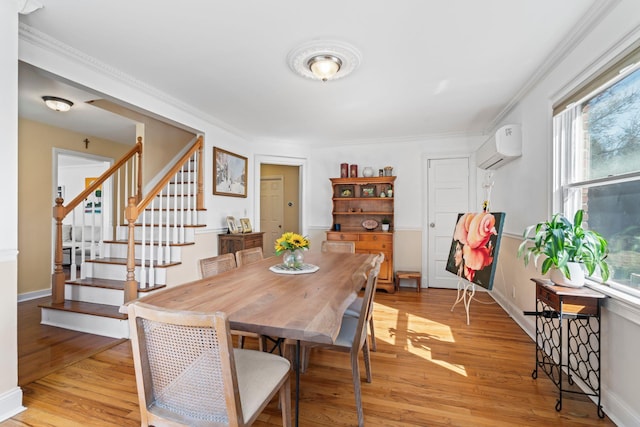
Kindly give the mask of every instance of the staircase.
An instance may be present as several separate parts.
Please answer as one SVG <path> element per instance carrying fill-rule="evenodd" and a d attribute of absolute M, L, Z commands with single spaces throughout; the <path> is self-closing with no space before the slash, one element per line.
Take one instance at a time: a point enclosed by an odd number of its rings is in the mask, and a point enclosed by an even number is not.
<path fill-rule="evenodd" d="M 124 174 L 115 172 L 115 165 L 68 205 L 62 207 L 62 199 L 58 199 L 54 208 L 54 217 L 59 224 L 58 231 L 60 236 L 62 219 L 75 209 L 76 199 L 83 200 L 103 183 L 120 175 L 126 175 L 125 183 L 111 183 L 113 188 L 135 188 L 137 192 L 116 193 L 111 199 L 118 206 L 118 200 L 128 200 L 127 206 L 116 219 L 118 223 L 111 238 L 103 238 L 98 242 L 91 242 L 101 248 L 97 255 L 80 262 L 80 277 L 76 277 L 75 253 L 72 261 L 70 278 L 66 280 L 62 267 L 62 240 L 57 238 L 55 267 L 52 283 L 52 301 L 41 305 L 41 324 L 117 338 L 129 338 L 129 333 L 127 316 L 121 308 L 127 302 L 178 283 L 167 283 L 167 270 L 182 263 L 182 247 L 195 244 L 195 229 L 205 226 L 202 190 L 202 139 L 198 138 L 196 142 L 146 196 L 142 197 L 138 183 L 139 174 L 133 173 Z M 140 163 L 141 145 L 138 154 L 130 156 L 123 164 L 133 158 Z M 109 209 L 108 203 L 103 202 L 104 210 Z"/>

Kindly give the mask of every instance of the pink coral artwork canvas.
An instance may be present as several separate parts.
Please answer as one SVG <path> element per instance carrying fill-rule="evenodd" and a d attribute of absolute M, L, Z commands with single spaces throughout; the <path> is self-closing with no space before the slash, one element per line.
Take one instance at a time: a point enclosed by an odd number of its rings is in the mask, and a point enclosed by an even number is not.
<path fill-rule="evenodd" d="M 500 241 L 505 214 L 501 212 L 479 212 L 475 213 L 459 213 L 457 219 L 450 251 L 446 266 L 446 270 L 468 281 L 490 290 L 492 289 Z"/>

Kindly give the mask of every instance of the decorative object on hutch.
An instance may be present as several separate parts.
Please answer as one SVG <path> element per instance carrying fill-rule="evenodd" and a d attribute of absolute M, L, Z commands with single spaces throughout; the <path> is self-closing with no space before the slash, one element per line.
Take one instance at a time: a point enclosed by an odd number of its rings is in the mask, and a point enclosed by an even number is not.
<path fill-rule="evenodd" d="M 354 164 L 350 165 L 350 177 L 352 178 L 356 178 L 358 175 L 358 166 Z"/>
<path fill-rule="evenodd" d="M 341 163 L 340 168 L 340 177 L 343 178 L 348 178 L 349 174 L 349 165 L 346 163 Z"/>
<path fill-rule="evenodd" d="M 263 236 L 264 232 L 253 232 L 249 233 L 225 234 L 218 234 L 218 253 L 221 255 L 227 253 L 235 254 L 237 251 L 256 247 L 263 248 Z"/>
<path fill-rule="evenodd" d="M 362 172 L 363 177 L 372 177 L 374 174 L 373 168 L 369 166 L 368 166 L 364 168 Z"/>
<path fill-rule="evenodd" d="M 389 166 L 385 166 L 384 169 L 384 176 L 392 176 L 393 174 L 393 167 Z"/>
<path fill-rule="evenodd" d="M 537 380 L 539 368 L 549 377 L 559 390 L 559 394 L 555 409 L 561 411 L 563 393 L 575 393 L 595 397 L 597 402 L 597 414 L 601 419 L 605 416 L 601 403 L 601 328 L 600 324 L 601 306 L 606 296 L 589 288 L 574 288 L 554 285 L 551 281 L 531 278 L 536 285 L 536 312 L 524 312 L 524 314 L 536 316 L 536 364 L 531 376 Z M 575 378 L 580 380 L 582 389 L 578 389 L 575 384 Z M 566 332 L 562 331 L 566 326 Z"/>
<path fill-rule="evenodd" d="M 391 293 L 395 291 L 393 268 L 393 237 L 394 197 L 376 197 L 394 185 L 396 177 L 392 176 L 375 177 L 345 178 L 331 178 L 333 207 L 332 214 L 333 222 L 331 230 L 326 232 L 328 241 L 334 240 L 351 241 L 355 242 L 357 253 L 369 253 L 373 254 L 384 253 L 385 258 L 381 266 L 377 287 Z M 385 217 L 389 220 L 391 231 L 383 232 L 379 224 Z M 350 196 L 345 195 L 344 190 L 349 190 Z M 340 223 L 339 229 L 335 228 Z"/>

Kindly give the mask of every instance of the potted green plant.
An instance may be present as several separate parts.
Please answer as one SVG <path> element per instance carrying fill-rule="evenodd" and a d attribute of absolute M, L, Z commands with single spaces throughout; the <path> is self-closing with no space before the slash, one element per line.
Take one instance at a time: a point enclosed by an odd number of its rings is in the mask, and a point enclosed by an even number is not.
<path fill-rule="evenodd" d="M 390 219 L 385 217 L 386 218 L 382 218 L 381 223 L 382 232 L 383 231 L 389 231 L 390 223 Z"/>
<path fill-rule="evenodd" d="M 551 269 L 550 277 L 553 283 L 564 286 L 579 287 L 584 286 L 584 268 L 591 276 L 598 267 L 604 282 L 609 278 L 609 267 L 605 260 L 608 254 L 608 243 L 600 234 L 592 230 L 587 230 L 582 227 L 584 211 L 579 209 L 574 216 L 573 223 L 561 214 L 555 214 L 550 221 L 544 221 L 526 228 L 523 234 L 524 241 L 518 247 L 518 257 L 523 257 L 525 267 L 533 256 L 536 267 L 538 258 L 542 255 L 546 257 L 542 263 L 541 271 L 544 275 Z"/>

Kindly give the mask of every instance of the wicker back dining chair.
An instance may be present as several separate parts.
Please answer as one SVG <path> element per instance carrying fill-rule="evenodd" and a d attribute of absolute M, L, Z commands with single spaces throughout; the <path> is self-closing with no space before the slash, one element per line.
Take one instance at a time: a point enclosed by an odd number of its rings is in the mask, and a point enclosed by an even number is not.
<path fill-rule="evenodd" d="M 238 267 L 256 262 L 257 262 L 263 259 L 263 252 L 261 247 L 256 247 L 247 249 L 240 250 L 235 253 L 236 261 Z"/>
<path fill-rule="evenodd" d="M 226 271 L 234 269 L 237 265 L 235 255 L 232 253 L 229 253 L 207 258 L 200 259 L 199 263 L 202 278 L 210 277 Z"/>
<path fill-rule="evenodd" d="M 234 253 L 229 253 L 202 259 L 199 261 L 202 278 L 210 277 L 236 268 L 236 259 Z M 264 351 L 266 342 L 264 337 L 256 333 L 244 331 L 233 330 L 230 332 L 238 338 L 238 347 L 243 348 L 245 344 L 245 337 L 257 338 L 258 342 L 259 350 Z"/>
<path fill-rule="evenodd" d="M 178 311 L 165 309 L 138 302 L 128 305 L 129 324 L 142 425 L 201 426 L 246 426 L 252 424 L 275 395 L 279 393 L 283 426 L 291 426 L 290 378 L 290 362 L 277 355 L 251 350 L 233 349 L 229 332 L 229 322 L 225 313 L 219 312 L 212 314 Z"/>
<path fill-rule="evenodd" d="M 330 240 L 328 241 L 324 240 L 321 245 L 321 252 L 326 252 L 349 253 L 355 253 L 355 242 L 351 241 L 332 241 Z"/>

